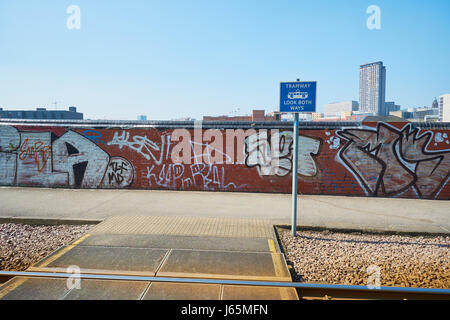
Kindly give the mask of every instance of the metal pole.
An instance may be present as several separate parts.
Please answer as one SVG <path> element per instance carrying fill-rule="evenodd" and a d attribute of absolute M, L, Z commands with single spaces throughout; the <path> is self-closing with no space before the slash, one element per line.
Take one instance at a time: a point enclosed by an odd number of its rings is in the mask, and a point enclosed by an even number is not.
<path fill-rule="evenodd" d="M 213 284 L 236 285 L 261 286 L 280 287 L 290 287 L 304 289 L 342 290 L 351 291 L 382 292 L 392 292 L 425 294 L 450 295 L 450 289 L 444 289 L 407 287 L 382 287 L 371 289 L 367 286 L 357 285 L 343 285 L 296 282 L 282 282 L 270 281 L 240 280 L 212 279 L 198 278 L 185 278 L 163 277 L 122 275 L 102 274 L 82 274 L 51 272 L 9 271 L 0 271 L 0 276 L 14 277 L 13 276 L 32 278 L 30 277 L 41 278 L 72 278 L 75 276 L 80 279 L 107 280 L 118 280 L 135 281 L 156 282 L 179 283 L 200 283 Z"/>
<path fill-rule="evenodd" d="M 298 181 L 297 176 L 298 178 L 298 143 L 299 121 L 299 113 L 294 113 L 293 143 L 292 178 L 292 226 L 291 230 L 293 236 L 296 236 L 297 216 L 297 199 Z"/>
<path fill-rule="evenodd" d="M 195 278 L 188 278 L 162 277 L 152 276 L 100 274 L 97 273 L 87 274 L 62 273 L 58 272 L 41 272 L 19 271 L 0 271 L 0 276 L 14 277 L 15 276 L 19 277 L 54 278 L 71 278 L 76 277 L 80 279 L 107 280 L 120 280 L 135 281 L 156 282 L 179 283 L 200 283 L 213 284 L 236 285 L 261 286 L 282 287 L 291 287 L 305 289 L 343 290 L 349 290 L 347 291 L 358 290 L 372 292 L 376 291 L 414 293 L 450 295 L 450 289 L 423 288 L 409 287 L 382 287 L 371 289 L 366 286 L 358 285 L 347 285 L 325 284 L 315 283 L 293 282 L 260 281 L 258 280 L 237 280 L 217 279 Z"/>

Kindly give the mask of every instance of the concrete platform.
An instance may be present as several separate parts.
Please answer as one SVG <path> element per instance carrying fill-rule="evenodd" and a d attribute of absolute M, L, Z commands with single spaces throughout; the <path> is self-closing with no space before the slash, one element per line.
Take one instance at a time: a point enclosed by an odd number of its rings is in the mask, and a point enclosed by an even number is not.
<path fill-rule="evenodd" d="M 69 288 L 66 279 L 59 279 L 16 277 L 8 282 L 0 288 L 0 299 L 5 300 L 135 300 L 140 299 L 150 284 L 149 282 L 127 281 L 101 280 L 81 280 L 79 289 L 75 288 Z M 10 287 L 9 291 L 3 289 L 8 287 Z"/>
<path fill-rule="evenodd" d="M 190 300 L 221 300 L 222 285 L 214 284 L 195 284 L 173 283 L 161 283 L 155 282 L 150 284 L 148 290 L 143 297 L 143 300 L 186 300 L 188 296 Z"/>
<path fill-rule="evenodd" d="M 272 226 L 268 222 L 261 220 L 209 218 L 199 218 L 195 221 L 189 217 L 126 217 L 110 217 L 85 235 L 68 245 L 61 248 L 28 269 L 28 271 L 53 272 L 67 272 L 68 266 L 77 266 L 85 274 L 140 275 L 162 277 L 183 277 L 236 280 L 292 281 L 284 257 L 280 252 Z M 244 286 L 241 291 L 233 286 L 202 284 L 99 280 L 81 280 L 81 289 L 72 289 L 68 291 L 65 279 L 27 279 L 22 277 L 12 279 L 0 288 L 0 298 L 11 299 L 35 299 L 41 296 L 45 299 L 173 299 L 181 300 L 201 299 L 298 299 L 295 289 L 291 288 L 255 287 Z M 156 221 L 165 222 L 156 233 L 152 233 L 157 225 Z M 201 238 L 196 234 L 208 234 Z"/>
<path fill-rule="evenodd" d="M 44 279 L 20 277 L 15 277 L 0 287 L 0 299 L 5 300 L 57 300 L 65 295 L 70 291 L 67 286 L 65 279 Z"/>
<path fill-rule="evenodd" d="M 159 283 L 153 282 L 142 299 L 147 300 L 183 300 L 190 296 L 189 300 L 299 300 L 295 290 L 291 288 L 258 287 L 226 285 L 204 284 L 163 283 Z"/>
<path fill-rule="evenodd" d="M 261 253 L 239 252 L 209 251 L 183 250 L 172 250 L 163 264 L 157 273 L 157 276 L 166 277 L 179 277 L 202 278 L 244 280 L 277 281 L 291 281 L 291 277 L 283 256 L 279 253 Z"/>
<path fill-rule="evenodd" d="M 178 216 L 227 218 L 236 219 L 264 219 L 277 224 L 291 224 L 291 194 L 273 194 L 222 192 L 197 192 L 142 190 L 85 190 L 1 187 L 0 194 L 1 211 L 0 217 L 5 219 L 13 217 L 21 218 L 101 220 L 114 216 L 132 215 L 173 217 Z M 450 200 L 430 200 L 358 197 L 299 195 L 298 200 L 298 226 L 306 226 L 345 229 L 431 233 L 450 233 Z"/>
<path fill-rule="evenodd" d="M 76 246 L 55 259 L 52 258 L 67 248 L 63 248 L 49 257 L 50 263 L 46 263 L 45 259 L 43 263 L 29 269 L 36 271 L 46 269 L 56 271 L 61 271 L 65 270 L 70 266 L 78 266 L 82 273 L 94 273 L 95 271 L 108 273 L 135 274 L 151 276 L 155 275 L 158 268 L 168 251 L 164 249 L 144 248 L 110 247 L 94 246 Z"/>
<path fill-rule="evenodd" d="M 147 288 L 150 284 L 149 282 L 129 281 L 99 280 L 82 280 L 80 283 L 80 289 L 73 289 L 62 298 L 65 300 L 137 300 L 141 298 Z"/>
<path fill-rule="evenodd" d="M 69 289 L 65 279 L 51 279 L 19 277 L 15 277 L 0 287 L 0 300 L 299 300 L 296 291 L 292 288 L 260 287 L 208 284 L 164 283 L 160 282 L 101 280 L 81 280 L 79 289 L 75 288 Z"/>
<path fill-rule="evenodd" d="M 132 248 L 148 248 L 179 249 L 194 249 L 205 250 L 230 251 L 268 252 L 270 249 L 267 238 L 244 238 L 233 238 L 229 237 L 193 236 L 159 235 L 150 234 L 148 235 L 109 234 L 93 234 L 82 243 L 83 246 L 125 247 Z"/>

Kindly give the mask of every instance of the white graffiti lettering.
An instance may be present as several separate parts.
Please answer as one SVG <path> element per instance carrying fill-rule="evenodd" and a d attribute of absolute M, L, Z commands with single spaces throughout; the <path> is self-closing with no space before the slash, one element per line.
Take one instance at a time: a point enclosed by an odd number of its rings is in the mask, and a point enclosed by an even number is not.
<path fill-rule="evenodd" d="M 245 164 L 249 167 L 257 167 L 258 173 L 263 176 L 270 175 L 285 176 L 292 171 L 292 152 L 293 136 L 291 131 L 278 132 L 278 130 L 272 130 L 270 139 L 267 134 L 267 130 L 260 130 L 259 133 L 250 136 L 245 139 L 245 151 L 246 157 Z M 318 155 L 320 144 L 320 140 L 300 135 L 299 138 L 298 163 L 298 174 L 305 176 L 315 176 L 317 173 L 317 167 L 314 159 L 312 155 Z"/>
<path fill-rule="evenodd" d="M 159 165 L 162 163 L 164 144 L 165 141 L 164 136 L 161 136 L 161 147 L 156 143 L 147 138 L 147 136 L 133 136 L 130 142 L 130 135 L 128 131 L 123 130 L 121 135 L 117 132 L 115 132 L 113 138 L 107 145 L 117 145 L 121 149 L 125 146 L 137 152 L 142 155 L 145 159 L 150 160 L 152 159 L 155 163 Z M 159 152 L 159 157 L 154 154 L 158 154 Z"/>

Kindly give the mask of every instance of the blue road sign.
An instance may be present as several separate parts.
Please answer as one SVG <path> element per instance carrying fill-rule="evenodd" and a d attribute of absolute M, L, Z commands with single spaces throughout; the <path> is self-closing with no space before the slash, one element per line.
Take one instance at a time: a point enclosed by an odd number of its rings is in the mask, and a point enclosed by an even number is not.
<path fill-rule="evenodd" d="M 316 112 L 316 99 L 317 81 L 310 81 L 306 82 L 280 82 L 280 112 Z"/>

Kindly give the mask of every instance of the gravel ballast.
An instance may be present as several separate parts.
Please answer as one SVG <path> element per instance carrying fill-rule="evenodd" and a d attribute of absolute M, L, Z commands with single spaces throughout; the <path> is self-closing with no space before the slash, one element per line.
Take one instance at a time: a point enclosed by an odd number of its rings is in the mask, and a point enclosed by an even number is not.
<path fill-rule="evenodd" d="M 7 223 L 5 224 L 0 224 L 0 270 L 7 271 L 21 271 L 25 270 L 33 264 L 39 261 L 60 247 L 68 244 L 81 236 L 90 229 L 94 225 L 55 225 L 51 226 L 31 225 Z"/>
<path fill-rule="evenodd" d="M 450 236 L 413 236 L 334 232 L 326 231 L 297 231 L 297 237 L 293 237 L 289 229 L 283 228 L 277 228 L 279 236 L 287 261 L 295 270 L 294 281 L 352 285 L 417 287 L 426 288 L 450 288 Z"/>

